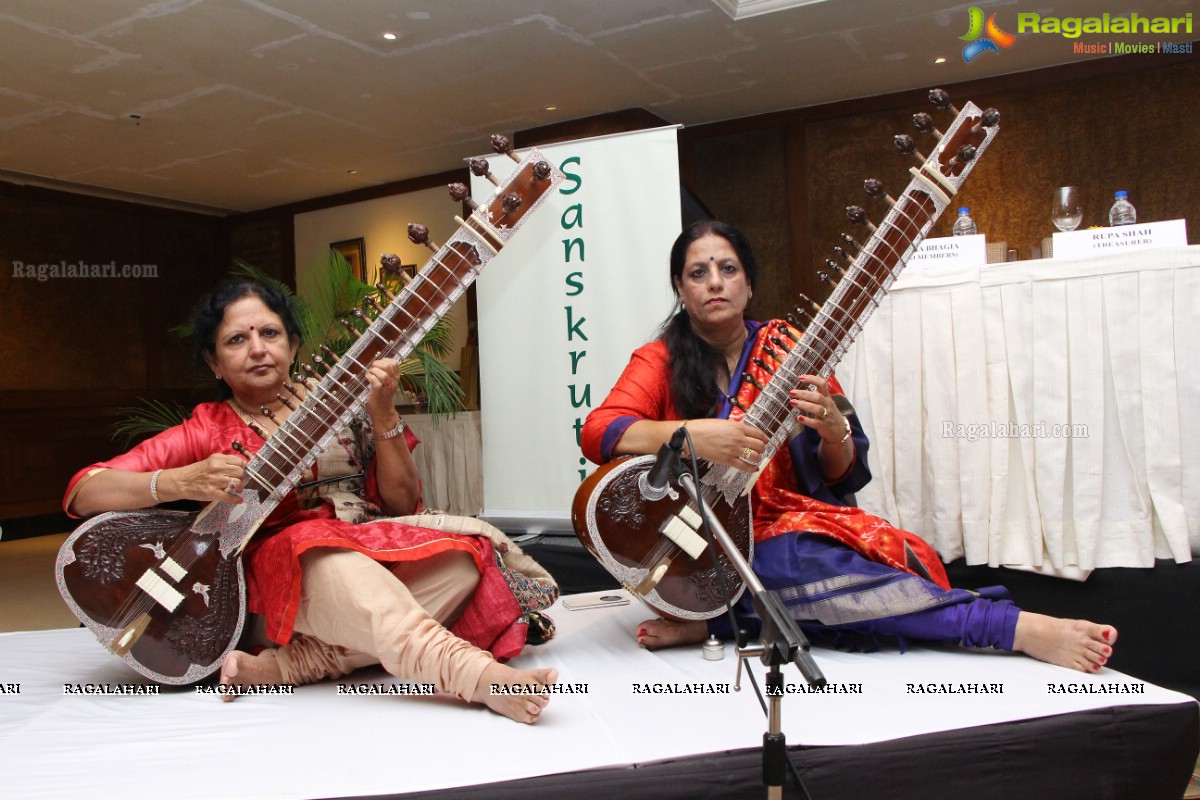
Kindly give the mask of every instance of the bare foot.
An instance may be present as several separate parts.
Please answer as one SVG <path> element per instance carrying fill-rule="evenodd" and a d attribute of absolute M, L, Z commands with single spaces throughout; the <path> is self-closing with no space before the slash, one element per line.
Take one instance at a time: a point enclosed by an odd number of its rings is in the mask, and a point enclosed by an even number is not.
<path fill-rule="evenodd" d="M 545 687 L 557 681 L 557 670 L 550 668 L 531 670 L 518 670 L 493 661 L 483 672 L 471 701 L 484 704 L 493 711 L 518 722 L 533 723 L 540 719 L 540 714 L 549 702 L 549 696 L 544 691 Z"/>
<path fill-rule="evenodd" d="M 638 645 L 650 650 L 655 650 L 667 647 L 699 643 L 704 641 L 708 636 L 707 623 L 703 621 L 677 621 L 660 618 L 655 618 L 639 623 L 636 639 Z"/>
<path fill-rule="evenodd" d="M 231 702 L 237 695 L 237 690 L 254 684 L 280 684 L 285 683 L 273 650 L 267 649 L 257 656 L 241 651 L 232 651 L 226 657 L 221 669 L 220 684 L 223 689 L 221 695 L 224 702 Z"/>
<path fill-rule="evenodd" d="M 1046 662 L 1086 672 L 1097 672 L 1107 662 L 1117 638 L 1117 630 L 1111 626 L 1098 624 L 1083 620 L 1062 619 L 1023 611 L 1018 616 L 1013 649 Z"/>

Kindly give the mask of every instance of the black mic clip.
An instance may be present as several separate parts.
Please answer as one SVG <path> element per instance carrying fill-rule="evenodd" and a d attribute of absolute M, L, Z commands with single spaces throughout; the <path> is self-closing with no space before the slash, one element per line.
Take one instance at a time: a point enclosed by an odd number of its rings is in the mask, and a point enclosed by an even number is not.
<path fill-rule="evenodd" d="M 669 486 L 681 464 L 681 455 L 687 430 L 681 425 L 673 434 L 670 441 L 661 446 L 650 469 L 639 476 L 638 486 L 643 498 L 649 501 L 659 501 L 669 493 Z"/>

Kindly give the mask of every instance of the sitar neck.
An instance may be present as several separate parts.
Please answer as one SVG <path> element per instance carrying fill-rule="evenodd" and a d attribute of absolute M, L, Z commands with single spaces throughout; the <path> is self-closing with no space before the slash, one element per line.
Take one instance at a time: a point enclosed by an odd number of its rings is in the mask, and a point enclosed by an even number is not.
<path fill-rule="evenodd" d="M 854 205 L 846 210 L 852 222 L 867 224 L 871 235 L 857 252 L 825 302 L 815 312 L 794 345 L 743 417 L 746 422 L 771 435 L 763 456 L 764 463 L 783 445 L 799 414 L 790 404 L 789 391 L 801 384 L 800 375 L 830 376 L 940 214 L 953 203 L 953 198 L 984 151 L 998 132 L 998 113 L 991 109 L 985 112 L 968 101 L 927 158 L 919 155 L 908 137 L 897 137 L 897 147 L 903 154 L 917 154 L 921 165 L 910 169 L 911 180 L 895 200 L 883 193 L 877 181 L 867 181 L 868 194 L 885 197 L 890 208 L 879 225 L 871 225 L 862 209 Z M 730 467 L 718 466 L 709 471 L 704 481 L 718 485 L 728 501 L 746 491 L 753 476 Z M 940 90 L 932 91 L 931 100 L 953 108 Z M 924 131 L 928 114 L 917 114 L 913 121 Z"/>
<path fill-rule="evenodd" d="M 381 358 L 405 359 L 443 315 L 457 301 L 485 267 L 564 178 L 535 148 L 519 159 L 498 145 L 497 149 L 518 161 L 516 169 L 502 182 L 482 168 L 497 186 L 485 203 L 477 205 L 467 197 L 461 184 L 450 185 L 452 198 L 463 201 L 473 210 L 444 245 L 432 243 L 423 225 L 409 225 L 409 238 L 432 249 L 433 255 L 367 326 L 352 346 L 332 363 L 321 360 L 327 371 L 320 377 L 310 366 L 305 367 L 312 377 L 304 381 L 309 392 L 246 464 L 243 496 L 250 498 L 254 521 L 239 520 L 237 535 L 222 536 L 222 548 L 231 551 L 244 547 L 256 528 L 301 481 L 321 453 L 343 427 L 363 411 L 371 389 L 366 376 L 371 364 Z M 233 518 L 239 514 L 215 505 L 204 513 Z M 475 171 L 484 159 L 474 159 L 471 168 Z"/>

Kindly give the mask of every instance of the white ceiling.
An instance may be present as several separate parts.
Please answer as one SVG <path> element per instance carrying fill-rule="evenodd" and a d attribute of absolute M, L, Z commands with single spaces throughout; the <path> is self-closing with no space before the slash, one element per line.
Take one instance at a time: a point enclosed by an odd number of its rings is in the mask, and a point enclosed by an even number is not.
<path fill-rule="evenodd" d="M 1103 9 L 1095 0 L 974 0 L 800 0 L 796 8 L 781 0 L 120 0 L 5 0 L 0 6 L 0 179 L 120 196 L 140 196 L 216 213 L 248 211 L 447 170 L 485 149 L 488 136 L 634 107 L 642 107 L 670 122 L 690 125 L 1078 61 L 1069 40 L 1057 35 L 1020 35 L 1012 47 L 965 62 L 962 55 L 970 5 L 980 6 L 1011 34 L 1019 11 L 1064 17 L 1096 15 Z M 1136 0 L 1110 12 L 1179 17 L 1194 7 L 1193 0 Z"/>

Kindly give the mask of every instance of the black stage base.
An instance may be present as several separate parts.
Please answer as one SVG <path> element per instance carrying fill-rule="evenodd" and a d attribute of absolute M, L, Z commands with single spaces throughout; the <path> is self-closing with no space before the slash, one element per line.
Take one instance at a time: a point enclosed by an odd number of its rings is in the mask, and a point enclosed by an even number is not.
<path fill-rule="evenodd" d="M 1010 800 L 1014 798 L 1068 800 L 1179 800 L 1184 794 L 1200 744 L 1200 715 L 1192 704 L 1168 707 L 1121 706 L 1073 714 L 918 736 L 862 746 L 794 748 L 789 751 L 812 800 L 856 800 L 867 797 L 924 800 Z M 609 800 L 733 800 L 765 797 L 759 750 L 741 750 L 644 765 L 549 776 L 427 793 L 374 796 L 410 800 L 506 800 L 511 797 L 526 800 Z M 784 798 L 803 797 L 789 779 Z M 1107 734 L 1123 725 L 1125 734 L 1120 743 Z M 513 758 L 537 759 L 537 752 L 513 753 Z M 1175 743 L 1165 751 L 1161 744 L 1168 739 Z M 1164 733 L 1164 726 L 1173 727 L 1176 735 Z M 1105 765 L 1104 769 L 1089 770 L 1089 765 Z"/>

